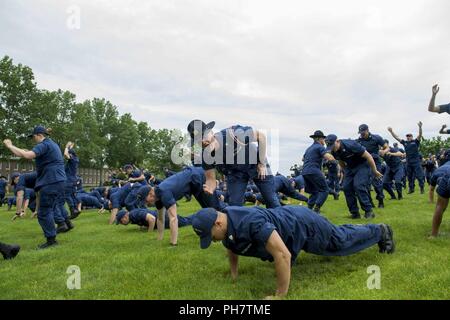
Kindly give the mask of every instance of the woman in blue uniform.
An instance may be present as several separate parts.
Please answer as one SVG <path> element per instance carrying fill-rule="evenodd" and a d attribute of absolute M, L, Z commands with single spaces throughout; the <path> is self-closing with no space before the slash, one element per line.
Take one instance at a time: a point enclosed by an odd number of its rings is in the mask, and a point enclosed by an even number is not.
<path fill-rule="evenodd" d="M 40 245 L 37 249 L 45 249 L 57 245 L 56 236 L 56 230 L 54 222 L 54 218 L 60 208 L 64 206 L 64 187 L 66 178 L 63 155 L 58 145 L 48 137 L 51 131 L 42 126 L 37 126 L 29 136 L 36 144 L 31 151 L 24 150 L 13 145 L 10 139 L 3 140 L 5 145 L 13 154 L 19 157 L 35 161 L 37 176 L 35 191 L 39 192 L 39 197 L 38 220 L 46 238 L 46 242 Z"/>

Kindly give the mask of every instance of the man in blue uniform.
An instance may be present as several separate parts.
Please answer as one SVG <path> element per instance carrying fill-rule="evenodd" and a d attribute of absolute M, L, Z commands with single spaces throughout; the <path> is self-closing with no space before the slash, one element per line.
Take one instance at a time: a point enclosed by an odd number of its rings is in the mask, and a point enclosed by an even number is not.
<path fill-rule="evenodd" d="M 360 137 L 356 141 L 362 145 L 371 155 L 376 165 L 378 171 L 381 171 L 381 160 L 379 154 L 380 150 L 384 151 L 388 149 L 388 145 L 386 145 L 384 140 L 381 136 L 371 133 L 367 124 L 363 124 L 359 126 L 359 131 Z M 372 173 L 371 177 L 371 181 L 372 185 L 375 190 L 376 194 L 376 198 L 378 201 L 378 208 L 384 208 L 384 203 L 383 184 L 381 179 L 376 179 Z"/>
<path fill-rule="evenodd" d="M 400 200 L 403 199 L 402 192 L 402 181 L 404 174 L 403 166 L 402 165 L 401 160 L 404 156 L 404 153 L 400 152 L 397 148 L 392 147 L 385 150 L 380 151 L 380 155 L 382 156 L 385 161 L 386 167 L 386 171 L 384 175 L 383 182 L 383 186 L 387 192 L 388 192 L 392 199 L 396 199 Z M 392 186 L 392 181 L 394 181 L 397 192 L 397 198 L 394 192 Z M 385 144 L 389 145 L 389 141 L 385 140 Z"/>
<path fill-rule="evenodd" d="M 263 132 L 252 128 L 238 125 L 222 130 L 215 134 L 210 130 L 214 127 L 215 121 L 207 124 L 200 120 L 192 120 L 187 129 L 191 137 L 192 146 L 201 146 L 202 150 L 201 155 L 195 154 L 194 163 L 201 163 L 205 173 L 206 179 L 204 191 L 211 195 L 216 188 L 216 169 L 227 177 L 227 186 L 229 197 L 229 204 L 241 206 L 244 204 L 244 194 L 249 180 L 253 180 L 258 187 L 265 200 L 267 207 L 274 207 L 281 206 L 274 190 L 274 180 L 267 159 L 267 138 Z"/>
<path fill-rule="evenodd" d="M 280 175 L 281 176 L 275 176 L 274 178 L 275 192 L 277 193 L 281 193 L 287 197 L 289 197 L 295 199 L 299 201 L 308 202 L 309 200 L 307 197 L 299 193 L 294 187 L 288 178 L 284 176 Z"/>
<path fill-rule="evenodd" d="M 438 84 L 437 84 L 432 87 L 432 97 L 431 97 L 428 109 L 428 111 L 436 113 L 446 113 L 450 114 L 450 103 L 445 105 L 440 105 L 436 106 L 435 104 L 435 100 L 440 88 L 439 88 Z"/>
<path fill-rule="evenodd" d="M 5 196 L 6 198 L 7 189 L 7 185 L 8 185 L 6 177 L 2 176 L 0 176 L 0 207 L 2 207 L 4 202 Z"/>
<path fill-rule="evenodd" d="M 238 255 L 260 258 L 264 261 L 274 262 L 277 280 L 277 287 L 276 296 L 283 297 L 288 293 L 291 275 L 291 269 L 301 251 L 323 256 L 344 256 L 351 255 L 377 244 L 381 253 L 393 253 L 395 249 L 392 229 L 387 225 L 383 224 L 355 225 L 347 225 L 337 226 L 308 208 L 299 206 L 286 206 L 278 208 L 268 209 L 257 207 L 227 207 L 225 212 L 219 212 L 210 208 L 201 210 L 193 216 L 192 223 L 193 229 L 200 238 L 200 245 L 203 250 L 210 246 L 211 241 L 221 241 L 228 250 L 232 280 L 238 279 Z"/>
<path fill-rule="evenodd" d="M 116 224 L 128 225 L 129 223 L 138 225 L 138 226 L 147 228 L 148 232 L 151 232 L 156 229 L 157 213 L 156 211 L 147 209 L 146 207 L 141 209 L 135 209 L 131 211 L 121 210 L 117 215 L 116 220 Z M 184 217 L 177 214 L 178 226 L 179 228 L 187 226 L 192 225 L 192 216 Z M 170 220 L 166 212 L 165 219 L 165 229 L 170 229 Z"/>
<path fill-rule="evenodd" d="M 104 202 L 99 200 L 97 197 L 90 195 L 86 193 L 77 193 L 76 197 L 78 202 L 82 204 L 80 205 L 84 208 L 95 208 L 99 210 L 98 213 L 102 214 L 105 210 L 105 206 Z"/>
<path fill-rule="evenodd" d="M 140 169 L 136 169 L 130 164 L 128 164 L 124 166 L 124 170 L 125 172 L 128 176 L 128 182 L 133 183 L 139 183 L 143 185 L 147 184 L 146 183 L 145 176 Z"/>
<path fill-rule="evenodd" d="M 162 241 L 164 232 L 165 211 L 168 212 L 170 228 L 170 242 L 171 246 L 177 246 L 178 234 L 177 201 L 188 195 L 193 195 L 203 208 L 212 207 L 219 210 L 225 207 L 224 203 L 220 202 L 215 190 L 212 195 L 205 193 L 203 189 L 206 182 L 205 173 L 201 167 L 187 167 L 186 169 L 169 177 L 156 187 L 147 186 L 139 190 L 138 199 L 141 199 L 145 205 L 151 206 L 155 205 L 158 211 L 157 228 L 158 226 L 158 239 Z"/>
<path fill-rule="evenodd" d="M 65 167 L 65 171 L 67 179 L 65 185 L 64 194 L 65 192 L 65 200 L 68 205 L 70 212 L 70 219 L 75 219 L 80 213 L 78 209 L 78 201 L 76 195 L 76 186 L 78 175 L 79 159 L 75 152 L 74 147 L 74 143 L 68 142 L 66 145 L 64 152 L 64 156 L 67 160 Z"/>
<path fill-rule="evenodd" d="M 0 252 L 5 260 L 12 259 L 16 257 L 20 250 L 20 246 L 18 245 L 10 245 L 0 242 Z"/>
<path fill-rule="evenodd" d="M 31 151 L 25 150 L 15 147 L 9 139 L 4 140 L 5 145 L 14 155 L 30 160 L 35 159 L 37 175 L 35 191 L 39 192 L 39 200 L 38 219 L 47 241 L 38 247 L 38 249 L 45 249 L 58 244 L 56 240 L 56 229 L 54 223 L 59 211 L 64 207 L 64 187 L 66 179 L 63 155 L 58 145 L 48 137 L 51 131 L 42 126 L 37 126 L 29 136 L 36 144 Z"/>
<path fill-rule="evenodd" d="M 319 214 L 321 208 L 327 199 L 329 192 L 327 181 L 322 171 L 323 160 L 325 159 L 329 161 L 335 161 L 334 157 L 328 152 L 324 146 L 326 137 L 321 130 L 317 130 L 314 134 L 310 136 L 314 141 L 313 143 L 306 151 L 303 158 L 303 166 L 302 175 L 305 181 L 305 191 L 311 195 L 308 201 L 308 208 L 312 209 Z"/>
<path fill-rule="evenodd" d="M 406 166 L 409 189 L 408 194 L 414 193 L 415 189 L 415 180 L 416 178 L 419 182 L 420 189 L 422 194 L 424 193 L 424 174 L 422 169 L 419 148 L 420 150 L 420 142 L 422 138 L 422 122 L 418 123 L 419 130 L 419 134 L 415 140 L 412 134 L 406 134 L 407 140 L 404 140 L 394 133 L 393 129 L 390 126 L 388 129 L 392 136 L 405 147 L 406 157 Z"/>
<path fill-rule="evenodd" d="M 349 139 L 345 139 L 339 140 L 336 135 L 332 134 L 327 136 L 326 142 L 329 151 L 336 159 L 340 161 L 340 165 L 344 172 L 343 188 L 348 208 L 353 219 L 360 219 L 360 215 L 357 201 L 359 200 L 362 208 L 365 212 L 365 218 L 369 219 L 375 217 L 370 199 L 370 195 L 368 191 L 368 187 L 370 182 L 370 169 L 376 179 L 381 179 L 382 175 L 377 169 L 375 162 L 369 152 L 361 145 L 357 142 Z"/>
<path fill-rule="evenodd" d="M 129 195 L 134 189 L 135 191 L 143 186 L 138 183 L 134 184 L 132 183 L 128 183 L 121 188 L 113 189 L 114 191 L 110 196 L 110 201 L 111 199 L 110 205 L 111 213 L 109 223 L 112 225 L 116 219 L 117 212 L 128 204 L 131 204 L 133 207 L 129 207 L 128 209 L 134 209 L 134 204 L 135 203 L 131 203 L 130 198 L 128 198 Z"/>

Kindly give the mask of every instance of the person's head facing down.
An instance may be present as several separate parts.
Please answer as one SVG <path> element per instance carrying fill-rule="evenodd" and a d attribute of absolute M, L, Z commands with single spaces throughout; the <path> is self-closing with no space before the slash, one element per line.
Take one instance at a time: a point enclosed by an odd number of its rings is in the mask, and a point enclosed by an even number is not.
<path fill-rule="evenodd" d="M 40 125 L 38 126 L 36 126 L 33 130 L 28 136 L 28 138 L 32 138 L 33 142 L 36 144 L 40 143 L 44 140 L 51 134 L 52 130 L 51 128 L 45 128 L 44 126 Z"/>
<path fill-rule="evenodd" d="M 116 216 L 116 224 L 128 225 L 130 223 L 129 216 L 129 212 L 125 210 L 122 210 L 118 212 Z"/>
<path fill-rule="evenodd" d="M 188 124 L 187 130 L 190 135 L 192 143 L 193 144 L 201 142 L 202 147 L 206 147 L 214 143 L 215 139 L 214 134 L 212 130 L 215 126 L 215 122 L 213 121 L 206 124 L 201 120 L 193 120 Z"/>
<path fill-rule="evenodd" d="M 128 164 L 123 167 L 123 171 L 128 175 L 130 175 L 133 171 L 134 169 L 132 165 L 130 164 Z"/>
<path fill-rule="evenodd" d="M 340 139 L 339 141 L 337 137 L 337 136 L 333 134 L 331 134 L 326 137 L 327 150 L 330 152 L 336 152 L 340 149 L 341 145 Z"/>
<path fill-rule="evenodd" d="M 150 186 L 146 186 L 142 187 L 139 189 L 137 194 L 137 198 L 146 205 L 150 206 L 154 206 L 155 204 L 157 199 L 154 187 Z"/>
<path fill-rule="evenodd" d="M 195 214 L 192 220 L 192 224 L 194 231 L 200 238 L 200 246 L 203 250 L 209 247 L 212 241 L 214 242 L 221 241 L 225 240 L 227 232 L 227 215 L 223 213 L 219 212 L 212 208 L 206 208 L 201 210 Z"/>
<path fill-rule="evenodd" d="M 323 146 L 325 145 L 325 141 L 326 137 L 322 131 L 320 130 L 316 130 L 313 135 L 309 136 L 314 140 L 314 142 L 321 144 Z"/>
<path fill-rule="evenodd" d="M 358 132 L 361 138 L 366 139 L 368 138 L 370 133 L 369 132 L 369 128 L 367 124 L 361 124 L 358 129 Z"/>

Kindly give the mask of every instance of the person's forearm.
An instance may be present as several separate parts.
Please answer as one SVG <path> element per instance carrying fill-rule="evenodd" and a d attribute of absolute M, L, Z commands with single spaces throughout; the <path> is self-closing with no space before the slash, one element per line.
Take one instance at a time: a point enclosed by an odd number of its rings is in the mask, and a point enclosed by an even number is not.
<path fill-rule="evenodd" d="M 158 233 L 158 240 L 162 240 L 163 239 L 165 224 L 165 218 L 164 209 L 158 209 L 157 229 Z"/>
<path fill-rule="evenodd" d="M 266 157 L 267 155 L 267 139 L 266 135 L 259 131 L 257 131 L 257 137 L 259 153 L 259 163 L 260 163 L 265 165 L 267 161 Z"/>
<path fill-rule="evenodd" d="M 26 213 L 27 210 L 29 206 L 29 199 L 26 199 L 24 202 L 23 209 L 22 211 Z"/>
<path fill-rule="evenodd" d="M 232 251 L 228 250 L 228 254 L 229 258 L 231 275 L 234 282 L 237 279 L 238 275 L 238 255 L 234 254 Z"/>
<path fill-rule="evenodd" d="M 66 147 L 64 151 L 64 154 L 65 158 L 69 160 L 70 158 L 69 149 Z"/>
<path fill-rule="evenodd" d="M 9 146 L 9 150 L 15 155 L 22 158 L 28 159 L 32 159 L 31 156 L 30 151 L 26 151 L 20 148 L 16 147 L 12 145 L 13 146 Z"/>
<path fill-rule="evenodd" d="M 280 252 L 280 256 L 274 257 L 275 263 L 275 267 L 277 282 L 277 288 L 276 295 L 281 297 L 285 296 L 288 292 L 290 283 L 291 272 L 290 257 Z"/>
<path fill-rule="evenodd" d="M 366 158 L 367 161 L 373 173 L 379 172 L 378 171 L 376 165 L 371 155 L 366 152 L 364 158 Z"/>
<path fill-rule="evenodd" d="M 392 129 L 391 131 L 389 131 L 391 134 L 393 138 L 399 142 L 401 141 L 400 137 L 396 134 L 395 133 Z"/>
<path fill-rule="evenodd" d="M 435 107 L 435 102 L 436 94 L 433 93 L 431 98 L 430 101 L 428 109 L 431 112 L 439 112 L 438 108 Z"/>
<path fill-rule="evenodd" d="M 168 210 L 169 221 L 170 229 L 170 243 L 174 245 L 177 244 L 178 234 L 178 226 L 177 209 L 176 204 L 173 204 Z"/>

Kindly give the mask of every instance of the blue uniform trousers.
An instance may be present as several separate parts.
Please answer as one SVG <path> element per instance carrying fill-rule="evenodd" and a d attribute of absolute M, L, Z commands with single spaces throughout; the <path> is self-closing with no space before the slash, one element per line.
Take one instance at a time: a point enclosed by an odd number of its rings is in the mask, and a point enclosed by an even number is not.
<path fill-rule="evenodd" d="M 244 196 L 250 177 L 248 174 L 239 172 L 234 173 L 227 175 L 227 189 L 229 196 L 229 206 L 244 206 Z M 275 191 L 274 180 L 272 175 L 267 175 L 264 180 L 255 178 L 253 180 L 260 191 L 265 201 L 267 208 L 273 208 L 281 206 L 278 198 Z"/>
<path fill-rule="evenodd" d="M 407 168 L 406 166 L 407 172 L 407 176 L 409 188 L 409 191 L 414 191 L 415 187 L 415 180 L 417 179 L 419 183 L 419 186 L 421 189 L 424 188 L 424 175 L 422 167 L 420 162 L 414 162 L 412 163 L 407 163 Z"/>
<path fill-rule="evenodd" d="M 362 208 L 366 213 L 372 211 L 372 205 L 370 199 L 370 195 L 368 191 L 368 187 L 370 182 L 370 169 L 368 163 L 363 163 L 354 168 L 350 168 L 346 167 L 344 173 L 343 189 L 345 195 L 348 208 L 351 213 L 359 213 L 358 202 L 359 201 Z"/>
<path fill-rule="evenodd" d="M 64 206 L 64 182 L 60 182 L 52 184 L 43 186 L 39 191 L 40 202 L 38 210 L 38 220 L 46 238 L 51 238 L 56 237 L 55 219 L 60 219 L 61 213 L 59 212 L 61 209 L 61 205 Z"/>
<path fill-rule="evenodd" d="M 311 195 L 308 201 L 308 207 L 312 208 L 315 206 L 320 207 L 324 204 L 327 199 L 329 192 L 328 184 L 327 184 L 325 176 L 321 173 L 316 174 L 307 174 L 303 175 L 305 182 L 305 191 Z"/>

